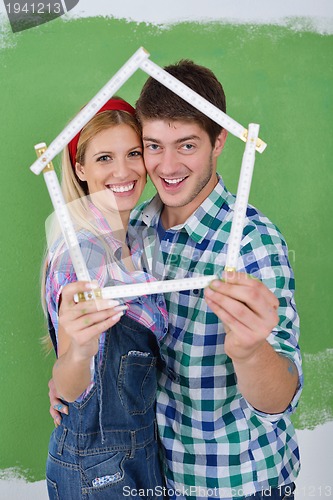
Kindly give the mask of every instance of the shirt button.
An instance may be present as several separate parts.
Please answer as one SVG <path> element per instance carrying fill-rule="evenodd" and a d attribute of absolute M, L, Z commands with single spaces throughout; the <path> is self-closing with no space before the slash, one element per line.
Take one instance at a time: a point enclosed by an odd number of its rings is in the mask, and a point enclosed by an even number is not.
<path fill-rule="evenodd" d="M 193 294 L 198 295 L 199 293 L 199 289 L 194 289 L 193 292 Z"/>

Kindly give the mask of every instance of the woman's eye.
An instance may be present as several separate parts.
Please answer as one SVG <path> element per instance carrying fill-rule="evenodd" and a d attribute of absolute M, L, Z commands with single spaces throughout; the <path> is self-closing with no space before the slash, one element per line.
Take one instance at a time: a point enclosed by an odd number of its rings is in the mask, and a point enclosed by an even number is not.
<path fill-rule="evenodd" d="M 142 152 L 138 150 L 136 150 L 129 153 L 130 158 L 131 157 L 140 157 L 142 156 Z"/>
<path fill-rule="evenodd" d="M 98 156 L 97 161 L 101 162 L 105 162 L 111 160 L 112 158 L 108 155 L 103 155 L 99 157 Z"/>

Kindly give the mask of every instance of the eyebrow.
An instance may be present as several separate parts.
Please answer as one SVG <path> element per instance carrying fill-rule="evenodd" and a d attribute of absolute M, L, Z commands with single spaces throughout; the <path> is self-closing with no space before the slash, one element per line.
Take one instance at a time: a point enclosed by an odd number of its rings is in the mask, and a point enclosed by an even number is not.
<path fill-rule="evenodd" d="M 98 152 L 91 157 L 93 157 L 101 155 L 109 154 L 111 155 L 115 153 L 112 151 L 107 151 L 101 150 L 103 151 Z M 128 149 L 127 152 L 128 153 L 135 150 L 140 149 L 142 150 L 142 145 L 140 144 L 141 145 L 134 146 Z"/>
<path fill-rule="evenodd" d="M 182 143 L 191 140 L 201 140 L 201 138 L 199 136 L 195 135 L 189 135 L 191 136 L 186 136 L 182 138 L 176 140 L 175 143 L 176 144 Z M 163 142 L 158 139 L 144 136 L 143 136 L 143 141 L 146 141 L 156 143 L 160 143 Z"/>
<path fill-rule="evenodd" d="M 111 151 L 100 151 L 93 155 L 93 157 L 103 154 L 113 154 L 113 152 Z"/>

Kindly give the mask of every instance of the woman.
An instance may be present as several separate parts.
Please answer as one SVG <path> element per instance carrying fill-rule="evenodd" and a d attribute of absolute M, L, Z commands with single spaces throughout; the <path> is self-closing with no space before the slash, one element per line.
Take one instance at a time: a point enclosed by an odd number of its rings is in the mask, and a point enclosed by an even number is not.
<path fill-rule="evenodd" d="M 53 371 L 53 378 L 57 391 L 69 405 L 69 410 L 51 436 L 47 466 L 47 485 L 50 499 L 118 499 L 132 488 L 146 492 L 145 498 L 155 498 L 163 482 L 159 466 L 155 417 L 156 365 L 160 362 L 158 342 L 167 331 L 167 315 L 162 295 L 129 300 L 125 306 L 118 301 L 98 300 L 75 304 L 73 294 L 94 288 L 153 279 L 140 269 L 142 251 L 138 242 L 128 229 L 129 214 L 138 201 L 146 182 L 146 173 L 143 161 L 140 129 L 134 117 L 134 109 L 120 98 L 110 99 L 70 143 L 64 152 L 63 163 L 63 190 L 75 224 L 81 249 L 91 276 L 97 283 L 78 282 L 64 243 L 58 238 L 52 245 L 45 265 L 45 296 L 51 336 L 57 355 Z"/>

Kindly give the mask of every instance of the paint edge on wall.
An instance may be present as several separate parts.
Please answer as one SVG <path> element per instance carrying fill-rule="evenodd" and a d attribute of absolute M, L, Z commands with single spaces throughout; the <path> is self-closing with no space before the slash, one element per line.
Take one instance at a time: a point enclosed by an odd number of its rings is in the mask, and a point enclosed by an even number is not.
<path fill-rule="evenodd" d="M 88 16 L 66 14 L 63 18 L 65 22 L 84 17 L 102 17 L 122 21 L 131 22 L 137 24 L 143 23 L 149 26 L 159 27 L 162 30 L 169 29 L 179 24 L 186 23 L 190 23 L 206 25 L 212 24 L 229 25 L 238 26 L 236 25 L 249 26 L 253 26 L 270 25 L 283 27 L 295 32 L 310 32 L 317 33 L 321 35 L 333 35 L 333 19 L 328 17 L 289 16 L 281 18 L 248 19 L 228 18 L 229 17 L 221 18 L 216 17 L 214 18 L 207 17 L 199 19 L 184 18 L 175 20 L 154 20 L 137 19 L 130 17 L 121 17 L 103 14 L 105 15 L 92 14 Z"/>
<path fill-rule="evenodd" d="M 47 489 L 45 480 L 33 482 L 27 482 L 24 476 L 24 472 L 15 468 L 10 468 L 0 471 L 0 499 L 7 499 L 11 498 L 15 499 L 34 500 L 47 500 L 48 498 Z"/>
<path fill-rule="evenodd" d="M 71 17 L 112 16 L 116 19 L 125 19 L 129 21 L 150 23 L 160 25 L 172 25 L 184 22 L 207 23 L 215 22 L 229 24 L 269 24 L 286 26 L 298 31 L 315 31 L 322 34 L 333 33 L 333 3 L 326 0 L 318 0 L 314 3 L 310 0 L 283 0 L 273 3 L 266 0 L 256 0 L 255 6 L 247 0 L 238 0 L 234 3 L 227 0 L 211 0 L 205 3 L 204 14 L 201 1 L 189 0 L 170 0 L 164 4 L 160 4 L 157 9 L 154 0 L 146 0 L 144 10 L 140 3 L 133 0 L 123 0 L 123 2 L 114 3 L 111 8 L 109 0 L 101 0 L 97 3 L 90 0 L 79 0 L 74 9 L 67 14 Z"/>
<path fill-rule="evenodd" d="M 296 483 L 297 487 L 296 491 L 295 500 L 304 500 L 312 498 L 330 497 L 333 493 L 333 480 L 331 472 L 331 466 L 333 459 L 333 453 L 331 445 L 333 438 L 333 420 L 323 425 L 318 426 L 313 430 L 297 430 L 297 434 L 300 448 L 302 468 L 298 479 Z M 46 484 L 44 480 L 31 483 L 25 481 L 21 473 L 15 469 L 8 469 L 0 472 L 0 499 L 5 499 L 9 498 L 29 500 L 48 500 Z"/>
<path fill-rule="evenodd" d="M 295 414 L 296 420 L 296 429 L 311 430 L 324 423 L 332 421 L 333 416 L 331 403 L 333 394 L 332 387 L 333 359 L 333 349 L 329 348 L 325 350 L 315 353 L 303 353 L 304 381 L 304 388 L 300 400 L 299 406 Z"/>
<path fill-rule="evenodd" d="M 314 17 L 300 14 L 296 16 L 266 17 L 264 16 L 260 18 L 243 16 L 242 18 L 237 17 L 219 16 L 191 17 L 169 18 L 160 13 L 158 18 L 146 18 L 139 16 L 118 15 L 102 12 L 86 11 L 75 11 L 67 13 L 60 18 L 64 21 L 67 22 L 82 18 L 101 17 L 107 19 L 114 19 L 138 25 L 142 23 L 148 26 L 156 27 L 163 31 L 171 28 L 176 25 L 184 23 L 190 23 L 206 25 L 212 24 L 231 25 L 259 26 L 264 25 L 280 26 L 295 32 L 310 32 L 317 33 L 321 35 L 333 35 L 333 17 L 329 15 L 314 16 Z M 12 32 L 5 12 L 0 7 L 0 48 L 8 47 L 7 43 L 4 47 L 1 40 L 8 37 L 8 34 Z M 15 35 L 20 36 L 17 32 Z"/>

